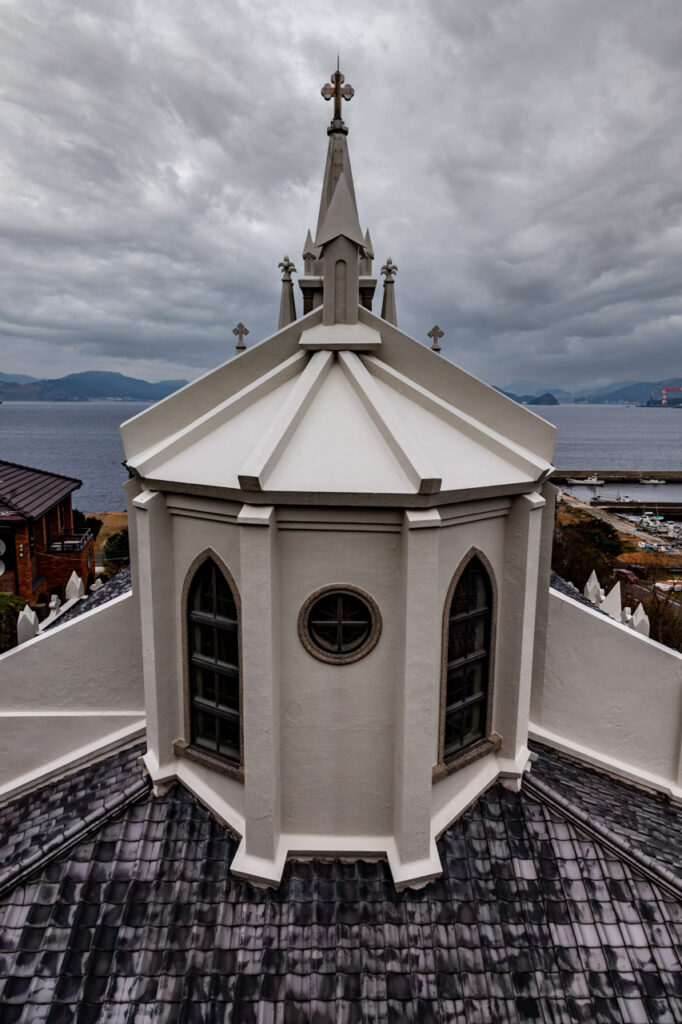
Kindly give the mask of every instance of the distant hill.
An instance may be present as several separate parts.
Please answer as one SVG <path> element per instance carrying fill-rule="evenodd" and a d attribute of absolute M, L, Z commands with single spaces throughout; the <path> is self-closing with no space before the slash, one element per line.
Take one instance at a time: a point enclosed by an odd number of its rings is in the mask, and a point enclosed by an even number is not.
<path fill-rule="evenodd" d="M 633 402 L 644 403 L 648 401 L 651 396 L 652 391 L 660 398 L 661 387 L 677 387 L 682 386 L 682 378 L 670 378 L 665 380 L 656 382 L 632 382 L 614 390 L 592 393 L 587 396 L 587 401 L 591 403 L 604 403 Z"/>
<path fill-rule="evenodd" d="M 29 383 L 35 381 L 37 378 L 22 374 L 9 374 L 0 372 L 0 382 Z"/>
<path fill-rule="evenodd" d="M 495 388 L 507 397 L 523 405 L 543 405 L 547 406 L 560 404 L 555 395 L 550 392 L 546 392 L 540 395 L 519 395 L 506 391 L 501 388 Z"/>
<path fill-rule="evenodd" d="M 187 384 L 187 380 L 169 380 L 157 382 L 150 382 L 125 376 L 118 373 L 98 371 L 86 371 L 55 379 L 31 380 L 21 383 L 0 379 L 0 400 L 5 401 L 82 401 L 101 399 L 137 400 L 155 401 L 166 397 Z"/>

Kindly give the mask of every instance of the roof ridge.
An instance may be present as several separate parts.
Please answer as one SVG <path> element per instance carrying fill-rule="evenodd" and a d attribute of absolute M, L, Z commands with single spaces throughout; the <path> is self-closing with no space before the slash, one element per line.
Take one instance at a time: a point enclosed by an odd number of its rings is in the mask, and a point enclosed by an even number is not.
<path fill-rule="evenodd" d="M 612 829 L 602 823 L 592 820 L 586 812 L 546 782 L 525 774 L 522 785 L 527 794 L 556 811 L 593 840 L 598 842 L 611 852 L 624 860 L 633 868 L 677 900 L 682 900 L 682 881 L 676 873 L 635 847 Z"/>
<path fill-rule="evenodd" d="M 90 834 L 148 793 L 151 789 L 151 781 L 148 776 L 143 776 L 111 798 L 105 799 L 100 809 L 91 811 L 82 817 L 78 818 L 62 833 L 54 836 L 25 858 L 4 871 L 0 871 L 0 897 L 7 895 L 13 889 L 55 859 L 67 852 Z"/>
<path fill-rule="evenodd" d="M 34 466 L 30 466 L 13 462 L 9 460 L 0 459 L 0 466 L 12 466 L 12 467 L 55 477 L 77 483 L 82 486 L 83 481 L 77 478 L 54 472 L 55 471 L 41 469 Z"/>

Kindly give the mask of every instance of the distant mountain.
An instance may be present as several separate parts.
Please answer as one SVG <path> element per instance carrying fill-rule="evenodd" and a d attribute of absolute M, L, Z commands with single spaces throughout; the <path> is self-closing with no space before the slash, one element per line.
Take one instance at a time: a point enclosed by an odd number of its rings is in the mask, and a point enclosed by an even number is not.
<path fill-rule="evenodd" d="M 603 393 L 592 393 L 587 396 L 587 402 L 602 404 L 606 402 L 610 404 L 621 402 L 634 402 L 643 403 L 649 400 L 653 391 L 658 398 L 662 387 L 682 387 L 682 378 L 670 378 L 665 380 L 656 382 L 631 382 L 614 390 Z"/>
<path fill-rule="evenodd" d="M 4 382 L 25 383 L 35 382 L 36 378 L 22 374 L 8 374 L 0 372 L 0 383 Z"/>
<path fill-rule="evenodd" d="M 509 398 L 523 405 L 543 405 L 547 406 L 560 404 L 556 397 L 550 392 L 546 392 L 540 395 L 517 395 L 498 387 L 496 389 Z"/>
<path fill-rule="evenodd" d="M 187 380 L 169 380 L 154 383 L 125 376 L 119 373 L 96 371 L 86 371 L 55 379 L 35 380 L 23 383 L 0 380 L 0 400 L 5 401 L 83 401 L 98 399 L 138 400 L 154 401 L 164 398 L 187 384 Z"/>

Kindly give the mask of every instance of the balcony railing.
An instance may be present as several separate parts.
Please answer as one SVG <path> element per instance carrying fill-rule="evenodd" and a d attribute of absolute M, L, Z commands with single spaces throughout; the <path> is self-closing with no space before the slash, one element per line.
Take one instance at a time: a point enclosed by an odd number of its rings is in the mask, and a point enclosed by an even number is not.
<path fill-rule="evenodd" d="M 47 550 L 51 553 L 75 553 L 83 551 L 93 538 L 92 532 L 89 528 L 84 530 L 75 530 L 71 533 L 62 535 L 56 540 L 49 542 Z"/>

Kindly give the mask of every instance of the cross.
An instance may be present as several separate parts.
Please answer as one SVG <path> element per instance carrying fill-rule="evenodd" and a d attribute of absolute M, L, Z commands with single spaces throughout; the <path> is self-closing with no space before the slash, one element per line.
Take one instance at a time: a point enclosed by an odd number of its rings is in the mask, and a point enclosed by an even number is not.
<path fill-rule="evenodd" d="M 278 264 L 278 268 L 282 270 L 283 274 L 282 281 L 289 282 L 292 280 L 291 276 L 292 272 L 296 272 L 296 269 L 293 263 L 289 259 L 288 255 L 285 255 L 282 261 Z"/>
<path fill-rule="evenodd" d="M 431 349 L 436 352 L 440 352 L 441 350 L 439 343 L 439 339 L 444 336 L 444 332 L 440 329 L 438 325 L 434 325 L 434 327 L 428 332 L 427 336 L 433 339 Z"/>
<path fill-rule="evenodd" d="M 393 277 L 398 270 L 398 266 L 394 265 L 391 258 L 389 258 L 386 264 L 382 267 L 381 272 L 386 278 L 386 283 L 392 283 Z"/>
<path fill-rule="evenodd" d="M 331 74 L 332 84 L 327 83 L 322 87 L 321 94 L 327 102 L 334 97 L 334 121 L 342 121 L 341 106 L 341 100 L 350 101 L 354 94 L 354 89 L 349 85 L 343 85 L 345 80 L 344 76 L 339 69 L 339 59 L 337 55 L 337 70 Z"/>
<path fill-rule="evenodd" d="M 246 345 L 243 340 L 244 336 L 249 334 L 249 330 L 240 321 L 232 332 L 236 336 L 238 336 L 238 340 L 236 344 L 236 351 L 239 352 L 246 350 Z"/>

